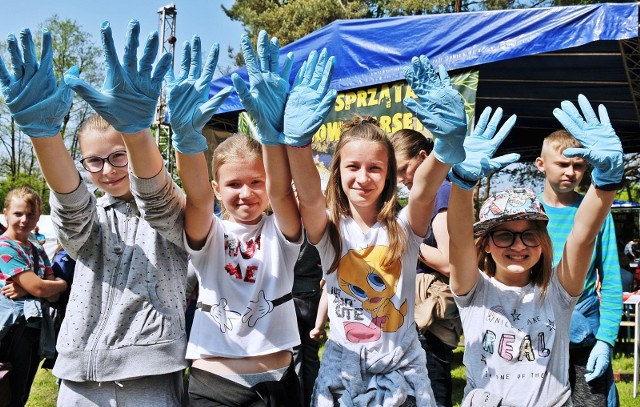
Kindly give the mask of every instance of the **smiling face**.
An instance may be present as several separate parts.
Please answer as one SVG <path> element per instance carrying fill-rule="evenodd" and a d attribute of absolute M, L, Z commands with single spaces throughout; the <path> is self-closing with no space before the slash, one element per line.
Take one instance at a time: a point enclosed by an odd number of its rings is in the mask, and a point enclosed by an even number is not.
<path fill-rule="evenodd" d="M 106 157 L 112 153 L 126 149 L 121 133 L 110 127 L 106 129 L 86 129 L 81 136 L 81 150 L 83 158 L 92 157 Z M 114 167 L 106 160 L 101 171 L 94 173 L 86 172 L 89 174 L 92 181 L 99 189 L 110 195 L 124 200 L 128 200 L 132 199 L 132 194 L 130 188 L 130 184 L 128 166 L 120 167 Z"/>
<path fill-rule="evenodd" d="M 6 219 L 7 227 L 5 235 L 12 239 L 25 243 L 28 241 L 29 233 L 35 228 L 40 216 L 40 212 L 36 210 L 28 203 L 23 199 L 17 197 L 13 197 L 8 206 L 4 208 L 3 213 Z"/>
<path fill-rule="evenodd" d="M 385 187 L 388 167 L 388 150 L 384 144 L 376 142 L 356 139 L 342 146 L 340 168 L 341 185 L 353 211 L 358 208 L 378 210 L 379 199 Z"/>
<path fill-rule="evenodd" d="M 262 215 L 268 206 L 268 197 L 266 187 L 266 175 L 263 163 L 258 159 L 243 160 L 233 159 L 221 165 L 217 171 L 217 180 L 212 182 L 216 196 L 222 203 L 234 222 L 248 224 L 255 224 L 260 221 Z"/>
<path fill-rule="evenodd" d="M 517 235 L 512 245 L 508 247 L 504 248 L 496 246 L 492 238 L 487 239 L 487 243 L 484 250 L 491 255 L 496 265 L 495 278 L 504 284 L 511 286 L 523 286 L 529 283 L 530 279 L 530 271 L 538 262 L 542 254 L 542 246 L 532 247 L 527 246 L 523 243 L 521 235 Z M 496 227 L 492 232 L 503 230 L 519 233 L 529 230 L 536 231 L 535 226 L 532 221 L 519 220 L 504 223 Z"/>

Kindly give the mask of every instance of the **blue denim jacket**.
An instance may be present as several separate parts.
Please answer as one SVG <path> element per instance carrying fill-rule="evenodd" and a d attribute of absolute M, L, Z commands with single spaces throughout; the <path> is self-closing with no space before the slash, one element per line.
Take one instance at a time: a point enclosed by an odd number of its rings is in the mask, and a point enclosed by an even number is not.
<path fill-rule="evenodd" d="M 9 330 L 21 317 L 25 317 L 27 322 L 31 322 L 42 317 L 42 309 L 40 300 L 32 297 L 24 297 L 19 299 L 13 300 L 3 295 L 0 295 L 0 341 Z"/>

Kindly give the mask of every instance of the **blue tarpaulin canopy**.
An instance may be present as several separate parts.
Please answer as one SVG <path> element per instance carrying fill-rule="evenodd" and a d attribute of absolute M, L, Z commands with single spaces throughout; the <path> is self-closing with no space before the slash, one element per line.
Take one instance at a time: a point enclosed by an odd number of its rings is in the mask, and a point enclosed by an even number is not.
<path fill-rule="evenodd" d="M 425 54 L 436 64 L 443 64 L 449 71 L 476 66 L 480 70 L 476 111 L 478 115 L 485 106 L 502 106 L 506 114 L 518 114 L 518 121 L 512 133 L 519 136 L 508 138 L 501 151 L 518 151 L 526 157 L 528 152 L 535 155 L 539 149 L 541 138 L 560 126 L 552 116 L 552 110 L 564 99 L 576 100 L 578 94 L 583 93 L 594 103 L 603 103 L 608 107 L 611 118 L 627 152 L 640 151 L 639 122 L 635 92 L 640 89 L 639 76 L 634 70 L 640 68 L 638 49 L 638 3 L 608 4 L 430 15 L 372 19 L 338 20 L 284 47 L 281 53 L 294 52 L 294 74 L 310 52 L 325 47 L 337 59 L 331 87 L 339 91 L 402 80 L 402 67 L 408 64 L 413 56 Z M 217 112 L 221 116 L 244 109 L 234 93 Z M 230 74 L 213 81 L 211 88 L 212 95 L 231 83 Z M 246 68 L 236 71 L 246 79 Z"/>

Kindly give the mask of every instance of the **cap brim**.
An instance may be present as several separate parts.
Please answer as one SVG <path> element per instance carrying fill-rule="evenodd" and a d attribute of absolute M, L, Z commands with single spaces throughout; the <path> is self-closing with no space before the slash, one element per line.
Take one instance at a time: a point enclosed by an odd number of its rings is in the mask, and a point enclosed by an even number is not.
<path fill-rule="evenodd" d="M 474 237 L 480 237 L 482 236 L 492 229 L 503 223 L 507 222 L 520 220 L 543 221 L 548 222 L 549 219 L 547 215 L 542 213 L 521 213 L 517 214 L 509 215 L 484 221 L 476 222 L 474 225 Z"/>

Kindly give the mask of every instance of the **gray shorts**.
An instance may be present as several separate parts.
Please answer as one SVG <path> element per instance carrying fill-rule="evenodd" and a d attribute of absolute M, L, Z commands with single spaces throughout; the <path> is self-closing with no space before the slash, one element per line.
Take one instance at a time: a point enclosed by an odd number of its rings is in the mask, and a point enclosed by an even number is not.
<path fill-rule="evenodd" d="M 57 407 L 87 406 L 104 407 L 125 407 L 129 406 L 142 407 L 180 407 L 183 390 L 183 370 L 163 375 L 149 376 L 128 380 L 104 382 L 77 382 L 62 380 L 58 394 Z"/>

